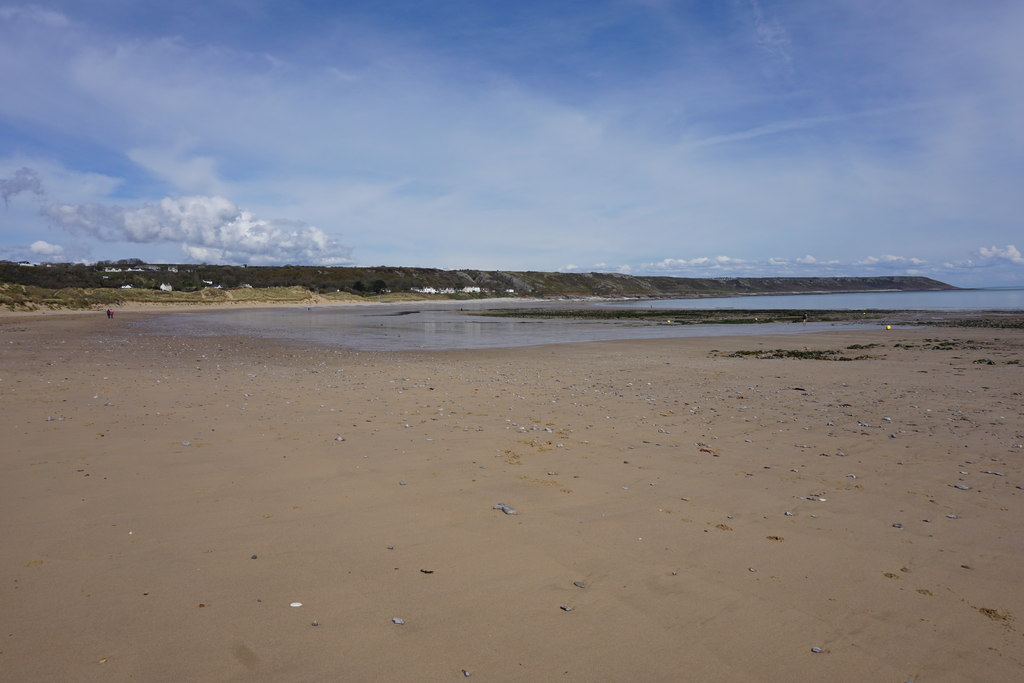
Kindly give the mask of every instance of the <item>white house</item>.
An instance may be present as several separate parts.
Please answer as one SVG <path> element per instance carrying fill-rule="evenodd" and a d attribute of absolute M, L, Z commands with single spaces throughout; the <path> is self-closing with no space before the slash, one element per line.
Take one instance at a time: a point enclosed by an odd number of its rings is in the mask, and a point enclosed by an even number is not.
<path fill-rule="evenodd" d="M 159 286 L 159 289 L 162 291 L 169 292 L 173 290 L 173 288 L 170 284 L 166 283 L 164 283 Z"/>

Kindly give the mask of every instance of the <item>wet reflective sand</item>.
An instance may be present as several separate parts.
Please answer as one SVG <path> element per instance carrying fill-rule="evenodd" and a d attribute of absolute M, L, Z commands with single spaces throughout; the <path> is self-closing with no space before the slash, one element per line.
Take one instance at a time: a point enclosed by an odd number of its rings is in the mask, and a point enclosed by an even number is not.
<path fill-rule="evenodd" d="M 474 315 L 473 311 L 523 304 L 488 302 L 425 303 L 254 309 L 160 314 L 133 324 L 144 332 L 190 336 L 226 336 L 237 335 L 302 342 L 361 350 L 433 350 L 514 347 L 593 341 L 690 337 L 785 334 L 822 331 L 839 327 L 846 329 L 869 329 L 879 324 L 819 323 L 775 323 L 752 325 L 686 325 L 629 321 L 559 320 L 502 318 Z"/>

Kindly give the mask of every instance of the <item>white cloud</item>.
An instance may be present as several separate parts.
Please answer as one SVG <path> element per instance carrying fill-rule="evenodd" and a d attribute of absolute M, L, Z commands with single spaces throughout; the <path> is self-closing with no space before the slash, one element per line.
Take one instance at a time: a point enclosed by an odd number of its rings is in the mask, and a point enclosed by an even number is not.
<path fill-rule="evenodd" d="M 892 266 L 914 266 L 927 265 L 928 261 L 915 257 L 906 257 L 886 254 L 879 256 L 870 256 L 854 262 L 854 265 L 865 266 L 875 266 L 879 265 Z"/>
<path fill-rule="evenodd" d="M 59 256 L 63 254 L 65 250 L 63 246 L 49 243 L 43 240 L 37 240 L 31 244 L 29 248 L 32 253 L 44 256 Z"/>
<path fill-rule="evenodd" d="M 979 248 L 976 253 L 979 258 L 986 261 L 1003 261 L 1018 265 L 1024 265 L 1024 257 L 1015 245 L 1008 245 L 1002 248 L 996 246 Z"/>
<path fill-rule="evenodd" d="M 1017 270 L 1013 267 L 1024 265 L 1024 256 L 1014 244 L 1009 244 L 1004 247 L 993 246 L 987 247 L 983 246 L 973 250 L 964 260 L 944 262 L 943 266 L 948 270 L 977 269 L 1008 269 Z M 1024 279 L 1024 273 L 1017 276 Z"/>
<path fill-rule="evenodd" d="M 739 266 L 749 263 L 748 260 L 721 255 L 716 257 L 697 257 L 689 259 L 666 258 L 658 262 L 641 264 L 640 269 L 650 271 L 676 271 L 697 268 L 720 269 L 724 267 Z"/>
<path fill-rule="evenodd" d="M 52 205 L 44 210 L 46 215 L 62 228 L 76 234 L 86 234 L 106 242 L 157 243 L 179 243 L 186 256 L 191 260 L 226 263 L 343 265 L 351 263 L 351 249 L 342 245 L 318 228 L 289 221 L 270 221 L 258 218 L 223 197 L 192 196 L 178 199 L 166 198 L 137 209 L 128 209 L 111 205 Z"/>

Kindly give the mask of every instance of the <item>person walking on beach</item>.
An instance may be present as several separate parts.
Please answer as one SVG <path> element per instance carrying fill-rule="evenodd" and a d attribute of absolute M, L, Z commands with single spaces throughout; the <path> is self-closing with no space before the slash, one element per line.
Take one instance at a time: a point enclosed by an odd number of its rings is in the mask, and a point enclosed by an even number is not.
<path fill-rule="evenodd" d="M 112 318 L 113 314 L 111 310 L 109 309 L 106 310 L 106 315 L 108 319 L 111 318 Z"/>

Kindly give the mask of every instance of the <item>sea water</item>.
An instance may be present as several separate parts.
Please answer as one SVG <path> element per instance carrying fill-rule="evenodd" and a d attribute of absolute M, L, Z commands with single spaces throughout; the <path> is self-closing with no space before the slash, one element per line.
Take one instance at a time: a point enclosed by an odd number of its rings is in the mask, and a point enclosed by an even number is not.
<path fill-rule="evenodd" d="M 970 311 L 989 310 L 995 311 L 1024 310 L 1024 287 L 952 290 L 777 295 L 756 295 L 713 298 L 648 300 L 605 305 L 660 309 L 750 309 L 783 310 L 882 310 Z"/>
<path fill-rule="evenodd" d="M 668 309 L 744 308 L 812 310 L 842 309 L 923 310 L 1024 310 L 1024 289 L 992 289 L 927 292 L 887 292 L 875 293 L 737 297 L 647 301 L 591 302 L 543 302 L 518 300 L 458 302 L 424 302 L 303 307 L 288 307 L 161 314 L 140 319 L 134 326 L 150 333 L 189 336 L 246 336 L 363 350 L 435 350 L 496 348 L 593 341 L 716 336 L 768 335 L 818 332 L 833 329 L 871 329 L 885 324 L 884 319 L 866 323 L 791 323 L 679 325 L 665 321 L 585 320 L 492 317 L 475 313 L 489 308 L 510 308 L 616 306 Z"/>
<path fill-rule="evenodd" d="M 131 323 L 136 329 L 153 334 L 184 336 L 248 336 L 322 346 L 381 351 L 474 349 L 528 346 L 580 342 L 731 335 L 735 336 L 818 332 L 841 327 L 846 329 L 875 328 L 881 323 L 781 323 L 713 325 L 690 325 L 670 324 L 666 321 L 649 322 L 616 320 L 522 319 L 478 315 L 471 312 L 475 306 L 426 304 L 367 304 L 352 306 L 291 307 L 163 314 L 147 317 Z M 479 302 L 479 308 L 495 308 L 494 302 Z"/>

